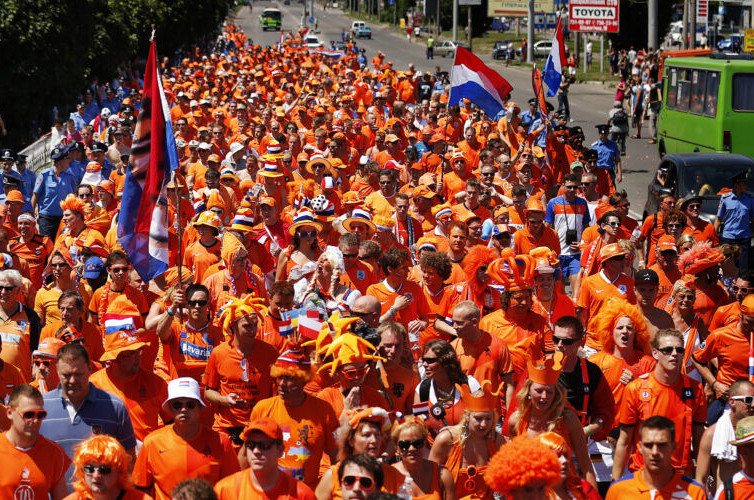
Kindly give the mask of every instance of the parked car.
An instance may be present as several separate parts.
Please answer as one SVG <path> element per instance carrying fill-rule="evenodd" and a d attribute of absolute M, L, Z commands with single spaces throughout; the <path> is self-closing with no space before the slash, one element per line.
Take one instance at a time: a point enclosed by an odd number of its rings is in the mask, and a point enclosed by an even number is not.
<path fill-rule="evenodd" d="M 366 23 L 363 21 L 354 21 L 352 22 L 351 31 L 354 32 L 359 28 L 363 26 L 366 26 Z"/>
<path fill-rule="evenodd" d="M 732 178 L 744 171 L 748 171 L 750 179 L 754 171 L 754 159 L 746 155 L 723 153 L 703 153 L 686 153 L 668 154 L 663 157 L 652 180 L 648 186 L 648 194 L 643 213 L 644 217 L 650 216 L 659 210 L 659 196 L 666 193 L 673 195 L 677 200 L 691 194 L 702 197 L 702 204 L 700 217 L 709 222 L 714 221 L 720 198 L 718 194 L 724 188 L 732 189 Z"/>
<path fill-rule="evenodd" d="M 500 33 L 509 30 L 509 25 L 505 22 L 504 18 L 494 17 L 492 22 L 490 26 L 491 29 Z"/>
<path fill-rule="evenodd" d="M 322 43 L 317 35 L 308 35 L 304 37 L 304 42 L 307 48 L 319 48 Z"/>
<path fill-rule="evenodd" d="M 492 54 L 493 59 L 505 59 L 507 50 L 507 41 L 496 41 L 493 47 Z"/>
<path fill-rule="evenodd" d="M 533 46 L 534 57 L 548 57 L 551 51 L 552 47 L 552 40 L 542 40 L 541 41 L 535 42 Z"/>
<path fill-rule="evenodd" d="M 354 37 L 357 38 L 364 38 L 371 39 L 372 37 L 372 31 L 370 27 L 368 25 L 364 24 L 356 29 L 354 32 Z"/>
<path fill-rule="evenodd" d="M 459 42 L 449 41 L 440 41 L 435 44 L 434 51 L 434 55 L 446 57 L 450 55 L 451 56 L 455 56 L 456 49 L 459 45 L 464 48 L 468 48 L 467 46 Z"/>
<path fill-rule="evenodd" d="M 725 38 L 720 40 L 717 45 L 718 50 L 728 52 L 740 52 L 744 39 L 744 35 L 740 34 L 732 34 Z"/>

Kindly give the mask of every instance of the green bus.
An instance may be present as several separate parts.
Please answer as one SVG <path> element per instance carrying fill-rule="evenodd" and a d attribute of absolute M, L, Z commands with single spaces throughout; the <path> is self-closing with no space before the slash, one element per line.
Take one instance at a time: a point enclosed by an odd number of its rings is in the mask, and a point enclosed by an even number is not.
<path fill-rule="evenodd" d="M 668 57 L 664 62 L 662 79 L 663 99 L 657 122 L 657 140 L 659 154 L 691 152 L 718 152 L 739 153 L 754 157 L 754 57 L 750 54 L 712 53 L 708 55 L 693 57 Z"/>
<path fill-rule="evenodd" d="M 268 28 L 274 30 L 282 30 L 282 14 L 280 10 L 276 8 L 265 8 L 262 13 L 259 17 L 260 21 L 263 31 L 266 31 Z"/>

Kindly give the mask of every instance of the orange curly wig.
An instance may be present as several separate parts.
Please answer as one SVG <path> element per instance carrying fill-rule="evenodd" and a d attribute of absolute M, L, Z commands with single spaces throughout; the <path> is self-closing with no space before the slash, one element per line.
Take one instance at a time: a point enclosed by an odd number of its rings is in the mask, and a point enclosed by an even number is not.
<path fill-rule="evenodd" d="M 73 485 L 74 490 L 82 494 L 88 499 L 92 492 L 86 484 L 83 466 L 90 464 L 110 466 L 118 477 L 118 484 L 121 489 L 127 489 L 131 484 L 131 477 L 128 471 L 128 458 L 125 449 L 114 437 L 107 435 L 96 435 L 78 444 L 74 457 L 75 474 L 76 480 Z"/>
<path fill-rule="evenodd" d="M 515 490 L 536 482 L 545 482 L 549 487 L 560 480 L 561 465 L 555 452 L 539 440 L 520 436 L 501 447 L 490 461 L 484 475 L 485 481 L 493 491 L 506 495 Z"/>
<path fill-rule="evenodd" d="M 85 202 L 83 201 L 75 195 L 71 193 L 67 195 L 65 199 L 59 203 L 62 210 L 70 210 L 73 212 L 79 212 L 85 217 L 89 211 Z"/>
<path fill-rule="evenodd" d="M 484 291 L 488 283 L 480 283 L 476 278 L 476 271 L 483 266 L 487 266 L 497 258 L 497 254 L 495 249 L 477 245 L 473 247 L 462 261 L 461 266 L 466 276 L 467 282 L 471 291 L 474 302 L 478 304 L 482 304 L 483 297 L 482 296 Z"/>
<path fill-rule="evenodd" d="M 706 241 L 696 243 L 688 251 L 681 255 L 678 261 L 678 266 L 683 274 L 689 274 L 694 275 L 722 262 L 725 258 L 722 253 L 718 248 L 713 247 L 711 242 Z"/>
<path fill-rule="evenodd" d="M 613 332 L 616 324 L 621 318 L 627 317 L 632 321 L 634 329 L 634 348 L 641 351 L 646 354 L 651 354 L 650 341 L 650 336 L 645 318 L 637 307 L 629 303 L 623 299 L 613 297 L 609 299 L 605 306 L 601 308 L 599 313 L 596 318 L 595 327 L 597 334 L 605 352 L 612 353 L 615 345 L 614 336 Z"/>

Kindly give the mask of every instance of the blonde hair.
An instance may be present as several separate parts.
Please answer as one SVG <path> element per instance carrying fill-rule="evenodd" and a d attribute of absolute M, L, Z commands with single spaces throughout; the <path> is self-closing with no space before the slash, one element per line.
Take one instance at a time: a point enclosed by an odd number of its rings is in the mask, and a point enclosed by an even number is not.
<path fill-rule="evenodd" d="M 519 404 L 518 415 L 519 419 L 516 427 L 516 431 L 520 436 L 528 427 L 528 422 L 531 416 L 531 400 L 529 393 L 534 382 L 528 378 L 516 396 Z M 566 389 L 558 383 L 554 384 L 555 393 L 553 402 L 547 412 L 546 416 L 548 423 L 547 430 L 552 431 L 556 428 L 563 416 L 567 399 L 566 394 Z"/>

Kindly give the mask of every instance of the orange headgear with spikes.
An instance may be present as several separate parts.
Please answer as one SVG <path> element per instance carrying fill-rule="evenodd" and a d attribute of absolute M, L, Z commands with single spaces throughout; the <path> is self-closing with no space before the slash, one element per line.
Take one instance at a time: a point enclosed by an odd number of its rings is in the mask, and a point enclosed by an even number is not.
<path fill-rule="evenodd" d="M 557 382 L 563 367 L 562 364 L 563 353 L 557 351 L 552 357 L 545 360 L 529 361 L 527 364 L 529 379 L 537 383 L 545 385 L 555 385 Z"/>
<path fill-rule="evenodd" d="M 519 255 L 515 256 L 510 252 L 503 251 L 502 256 L 491 263 L 488 267 L 488 275 L 494 280 L 504 286 L 506 292 L 528 290 L 533 287 L 533 280 L 536 264 L 534 258 L 528 255 Z"/>
<path fill-rule="evenodd" d="M 59 203 L 62 210 L 69 210 L 78 212 L 85 216 L 87 212 L 87 207 L 86 203 L 75 195 L 71 193 L 67 195 L 65 199 Z"/>
<path fill-rule="evenodd" d="M 260 312 L 267 313 L 267 308 L 264 304 L 264 299 L 253 295 L 247 295 L 244 299 L 233 298 L 222 307 L 219 317 L 222 322 L 223 331 L 227 336 L 230 331 L 230 326 L 243 317 L 253 314 L 256 315 Z"/>
<path fill-rule="evenodd" d="M 467 384 L 462 385 L 456 384 L 455 386 L 460 392 L 467 411 L 480 412 L 494 411 L 500 408 L 500 392 L 505 385 L 501 383 L 496 392 L 492 392 L 490 380 L 485 380 L 481 386 L 482 395 L 477 397 L 472 394 Z"/>
<path fill-rule="evenodd" d="M 325 364 L 318 371 L 323 371 L 329 368 L 331 377 L 340 366 L 352 363 L 361 363 L 371 360 L 378 361 L 386 361 L 381 357 L 370 354 L 375 351 L 375 347 L 367 341 L 350 332 L 346 332 L 341 335 L 332 342 L 327 349 L 326 356 L 333 355 L 333 361 Z"/>

